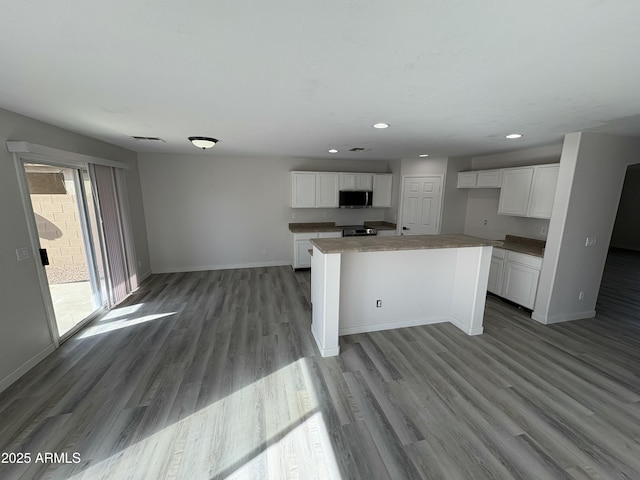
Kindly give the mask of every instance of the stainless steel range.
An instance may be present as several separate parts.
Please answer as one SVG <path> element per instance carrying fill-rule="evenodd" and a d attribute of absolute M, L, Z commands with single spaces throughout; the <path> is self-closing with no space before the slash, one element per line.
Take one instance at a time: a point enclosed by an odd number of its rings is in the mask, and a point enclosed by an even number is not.
<path fill-rule="evenodd" d="M 377 230 L 374 228 L 368 228 L 363 225 L 347 225 L 343 226 L 338 226 L 343 229 L 342 237 L 357 236 L 373 236 L 377 235 Z"/>

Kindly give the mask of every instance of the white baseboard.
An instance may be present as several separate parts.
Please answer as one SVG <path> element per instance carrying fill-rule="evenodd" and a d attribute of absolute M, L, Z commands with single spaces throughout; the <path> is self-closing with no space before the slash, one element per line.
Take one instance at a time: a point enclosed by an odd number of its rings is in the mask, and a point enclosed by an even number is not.
<path fill-rule="evenodd" d="M 339 336 L 347 335 L 394 329 L 433 324 L 447 322 L 452 322 L 453 317 L 447 316 L 434 316 L 430 317 L 422 317 L 400 321 L 377 324 L 373 324 L 350 327 L 342 328 L 339 329 Z"/>
<path fill-rule="evenodd" d="M 0 381 L 0 392 L 2 392 L 26 373 L 55 350 L 55 345 L 52 343 L 15 370 L 9 375 Z"/>
<path fill-rule="evenodd" d="M 152 273 L 156 274 L 171 273 L 196 272 L 198 271 L 221 270 L 252 268 L 266 267 L 283 266 L 291 266 L 291 261 L 275 261 L 273 262 L 261 262 L 237 264 L 217 265 L 199 266 L 193 267 L 195 266 L 168 268 L 161 268 L 153 269 Z"/>
<path fill-rule="evenodd" d="M 546 325 L 569 321 L 592 318 L 596 316 L 596 310 L 589 310 L 591 311 L 576 312 L 568 314 L 549 316 L 537 314 L 536 312 L 533 312 L 531 318 L 536 321 L 543 324 L 548 324 Z"/>
<path fill-rule="evenodd" d="M 340 347 L 339 346 L 334 348 L 323 348 L 321 343 L 318 339 L 315 332 L 312 327 L 311 331 L 317 346 L 319 350 L 322 357 L 326 357 L 335 356 L 339 355 L 340 351 Z"/>
<path fill-rule="evenodd" d="M 456 317 L 452 316 L 449 320 L 452 324 L 468 335 L 472 336 L 479 335 L 483 333 L 483 326 L 481 326 L 471 329 L 462 322 L 457 319 Z"/>

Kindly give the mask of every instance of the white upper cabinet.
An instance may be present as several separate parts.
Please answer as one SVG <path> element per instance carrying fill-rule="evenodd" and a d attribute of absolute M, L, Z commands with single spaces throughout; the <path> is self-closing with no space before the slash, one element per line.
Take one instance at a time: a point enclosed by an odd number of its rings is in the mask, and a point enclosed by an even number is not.
<path fill-rule="evenodd" d="M 457 188 L 497 188 L 501 187 L 502 169 L 495 169 L 493 170 L 484 170 L 464 172 L 458 172 Z"/>
<path fill-rule="evenodd" d="M 316 172 L 291 172 L 291 207 L 296 208 L 315 208 L 316 204 Z"/>
<path fill-rule="evenodd" d="M 502 176 L 502 182 L 499 199 L 498 214 L 507 215 L 526 216 L 528 207 L 534 170 L 534 167 L 525 167 L 521 168 L 512 168 L 504 170 Z"/>
<path fill-rule="evenodd" d="M 365 173 L 340 173 L 340 177 L 339 190 L 346 190 L 371 191 L 373 187 L 373 174 Z"/>
<path fill-rule="evenodd" d="M 555 165 L 548 165 L 535 167 L 530 200 L 528 205 L 527 216 L 529 217 L 550 219 L 555 195 L 559 170 L 559 165 Z"/>
<path fill-rule="evenodd" d="M 372 206 L 382 208 L 391 207 L 393 174 L 354 173 L 293 171 L 291 175 L 291 200 L 290 207 L 295 208 L 339 208 L 339 190 L 352 190 L 373 191 Z"/>
<path fill-rule="evenodd" d="M 320 208 L 335 208 L 339 206 L 339 173 L 328 173 L 316 173 L 316 196 L 315 207 Z"/>
<path fill-rule="evenodd" d="M 356 190 L 365 191 L 371 191 L 373 188 L 373 174 L 361 173 L 356 173 Z"/>
<path fill-rule="evenodd" d="M 372 207 L 392 207 L 392 190 L 393 174 L 373 174 L 373 192 Z"/>
<path fill-rule="evenodd" d="M 559 164 L 526 167 L 503 169 L 498 211 L 498 214 L 548 219 L 552 217 L 551 216 L 559 170 Z"/>
<path fill-rule="evenodd" d="M 356 173 L 340 173 L 339 176 L 340 183 L 339 190 L 356 190 Z"/>
<path fill-rule="evenodd" d="M 458 172 L 457 185 L 458 188 L 475 188 L 477 181 L 477 172 Z"/>
<path fill-rule="evenodd" d="M 496 170 L 486 170 L 478 171 L 476 186 L 478 188 L 497 188 L 501 187 L 502 172 L 501 168 Z"/>

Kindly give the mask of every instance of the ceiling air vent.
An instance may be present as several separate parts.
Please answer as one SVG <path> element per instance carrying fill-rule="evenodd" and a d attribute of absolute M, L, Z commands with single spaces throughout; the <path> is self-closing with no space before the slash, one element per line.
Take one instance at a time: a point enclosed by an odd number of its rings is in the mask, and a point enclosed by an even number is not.
<path fill-rule="evenodd" d="M 158 137 L 137 136 L 136 136 L 132 136 L 133 139 L 141 141 L 158 141 L 167 143 L 164 140 Z"/>
<path fill-rule="evenodd" d="M 360 147 L 355 147 L 348 150 L 351 152 L 364 152 L 372 150 L 370 148 Z"/>

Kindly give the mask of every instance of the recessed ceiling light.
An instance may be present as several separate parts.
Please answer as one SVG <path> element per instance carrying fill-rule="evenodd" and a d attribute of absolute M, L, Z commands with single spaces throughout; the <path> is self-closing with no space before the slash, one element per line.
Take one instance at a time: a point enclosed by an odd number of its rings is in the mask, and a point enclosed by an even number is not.
<path fill-rule="evenodd" d="M 330 153 L 338 153 L 338 150 L 336 149 L 332 149 L 334 148 L 330 149 L 327 151 Z"/>
<path fill-rule="evenodd" d="M 517 139 L 522 137 L 522 134 L 514 133 L 506 135 L 507 140 L 508 139 Z"/>
<path fill-rule="evenodd" d="M 389 124 L 380 122 L 373 125 L 374 128 L 381 129 L 385 129 L 389 127 Z"/>
<path fill-rule="evenodd" d="M 424 158 L 424 157 L 428 157 L 430 155 L 428 154 L 420 154 L 419 157 Z"/>

